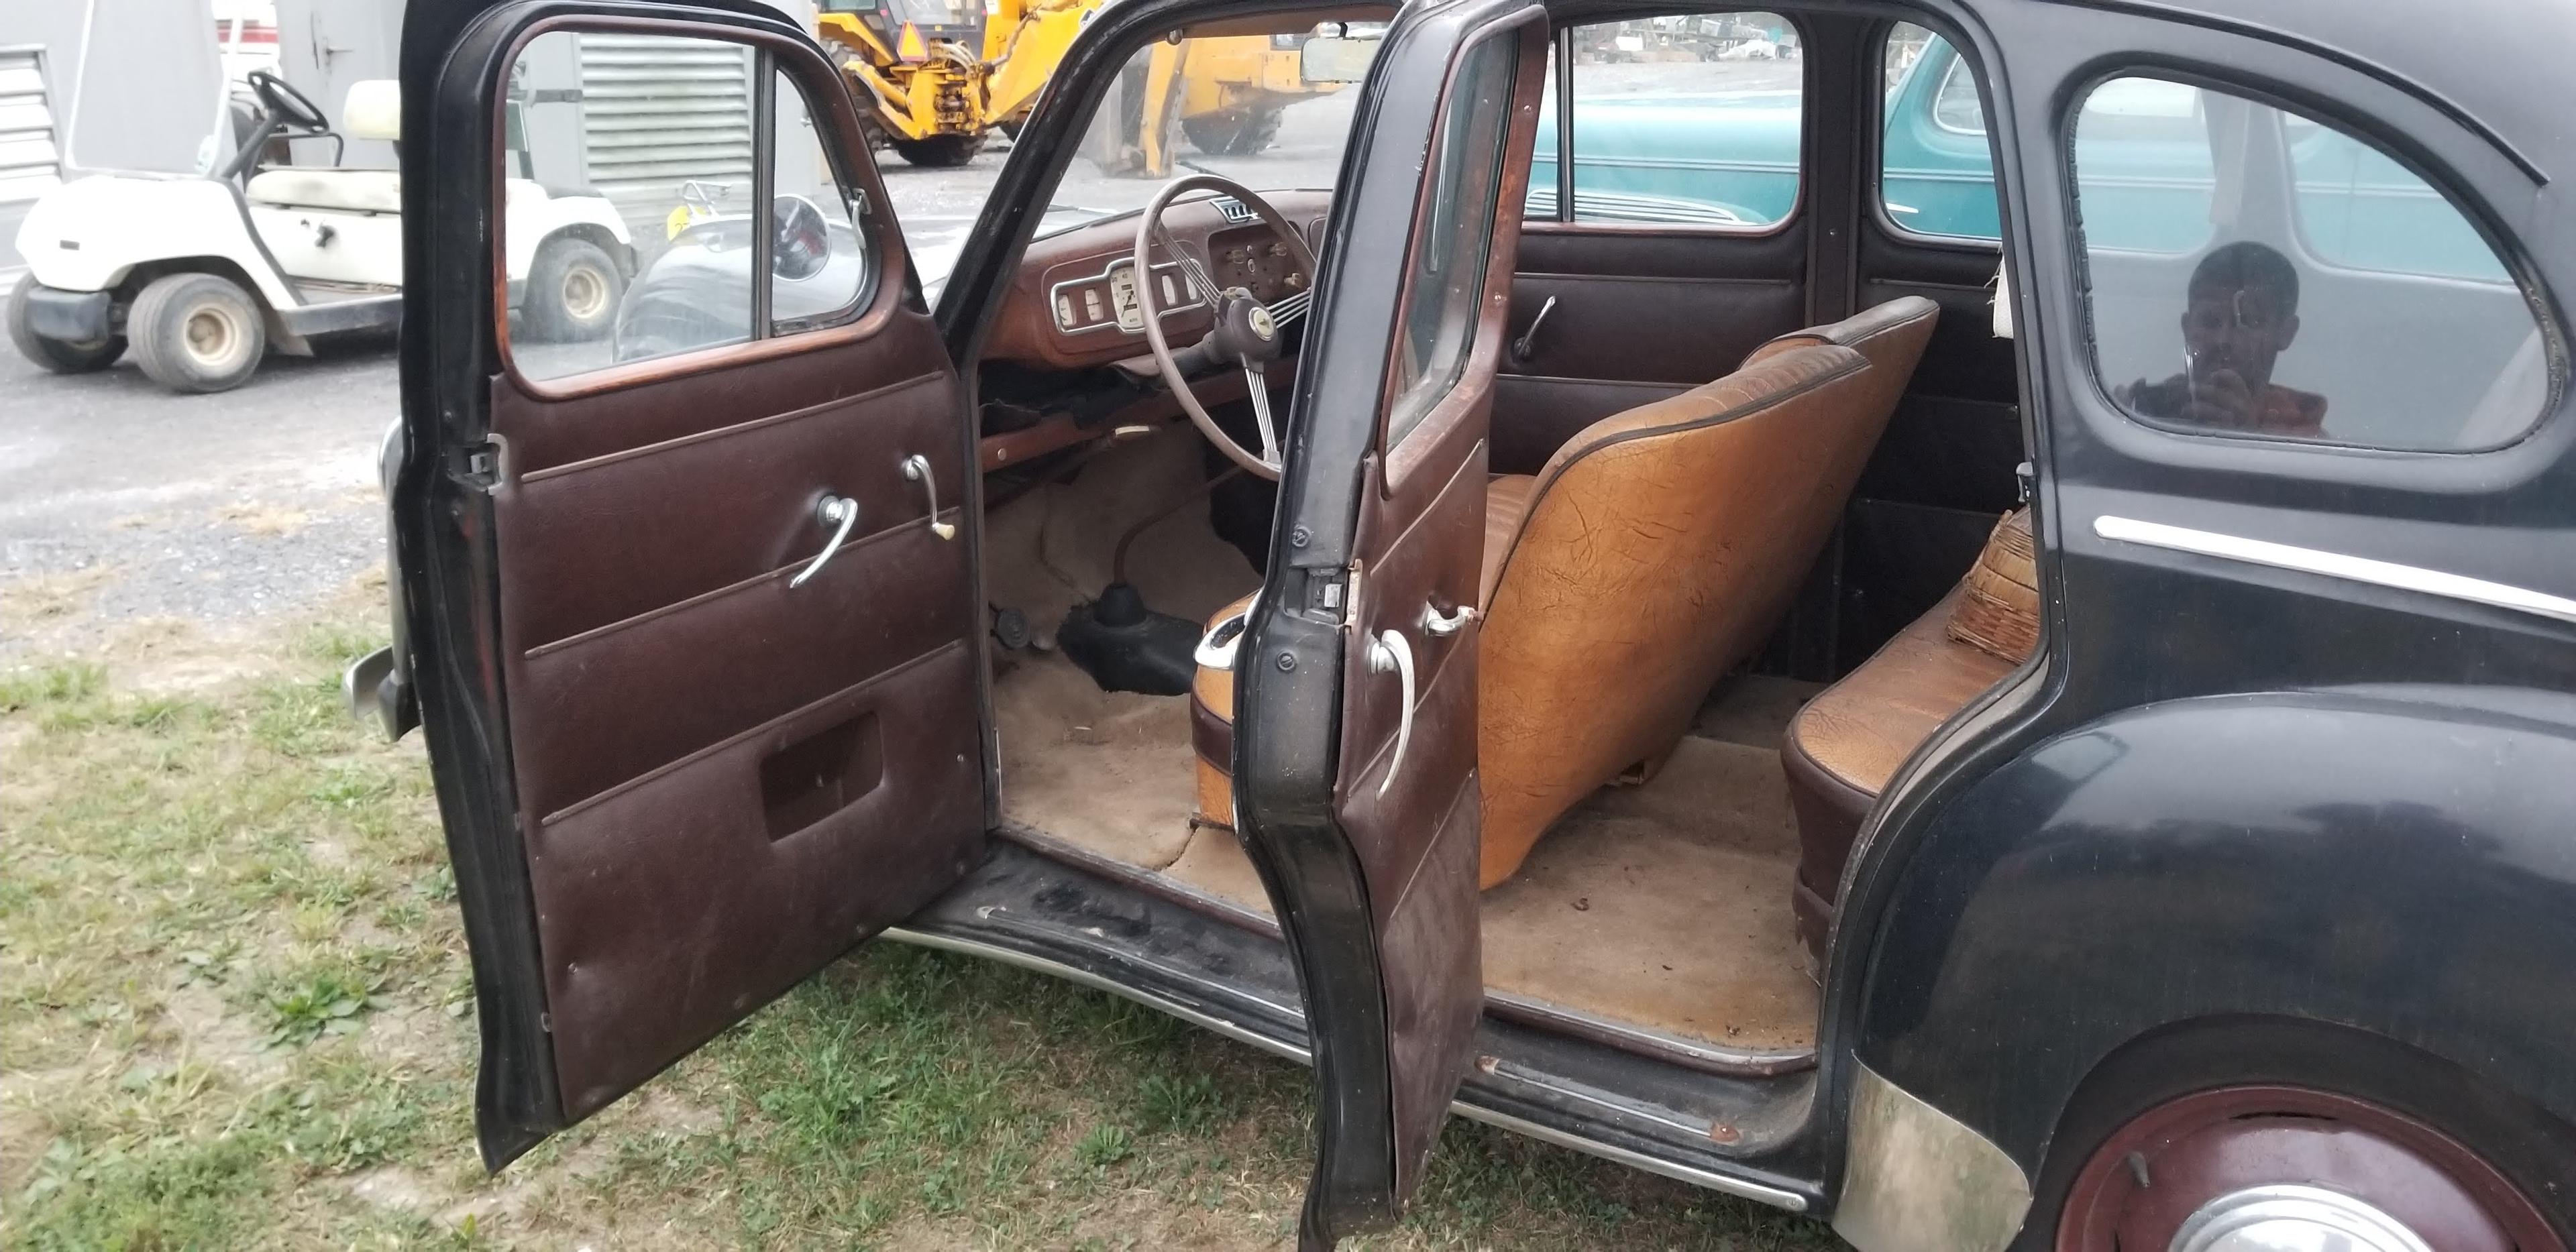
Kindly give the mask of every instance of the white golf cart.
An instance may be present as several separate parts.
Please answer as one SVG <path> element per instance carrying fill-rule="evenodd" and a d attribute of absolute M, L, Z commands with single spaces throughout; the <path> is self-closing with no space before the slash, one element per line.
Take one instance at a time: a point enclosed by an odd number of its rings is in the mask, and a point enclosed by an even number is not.
<path fill-rule="evenodd" d="M 269 349 L 309 356 L 313 336 L 394 326 L 400 317 L 402 269 L 399 174 L 392 170 L 281 166 L 250 172 L 278 140 L 340 138 L 309 98 L 275 75 L 255 70 L 247 78 L 259 107 L 250 136 L 211 177 L 119 172 L 78 179 L 51 189 L 30 209 L 16 242 L 30 269 L 8 298 L 8 329 L 20 352 L 52 372 L 73 373 L 104 369 L 131 345 L 145 374 L 177 392 L 220 392 L 245 382 Z M 607 335 L 634 263 L 629 230 L 609 201 L 594 195 L 555 195 L 531 179 L 509 179 L 505 231 L 509 297 L 527 336 L 561 342 Z M 342 124 L 351 138 L 399 140 L 399 84 L 377 79 L 351 85 Z"/>

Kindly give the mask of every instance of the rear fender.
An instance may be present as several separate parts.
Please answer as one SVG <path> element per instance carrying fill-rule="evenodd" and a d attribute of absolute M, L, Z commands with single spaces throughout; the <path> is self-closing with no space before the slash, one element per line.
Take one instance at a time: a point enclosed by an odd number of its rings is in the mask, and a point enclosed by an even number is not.
<path fill-rule="evenodd" d="M 2340 1024 L 2458 1063 L 2561 1119 L 2576 1120 L 2576 986 L 2564 977 L 2576 954 L 2576 696 L 2523 688 L 2386 686 L 2192 699 L 2142 706 L 2043 740 L 1963 789 L 1901 839 L 1873 838 L 1851 883 L 1867 915 L 1847 919 L 1837 942 L 1864 944 L 1849 1056 L 1996 1144 L 2034 1178 L 2068 1098 L 2103 1057 L 2152 1030 L 2211 1017 L 2255 1014 Z"/>
<path fill-rule="evenodd" d="M 30 209 L 17 237 L 17 248 L 38 283 L 66 291 L 117 290 L 141 268 L 160 273 L 188 269 L 227 272 L 203 261 L 218 260 L 230 268 L 226 276 L 245 283 L 271 311 L 300 303 L 253 233 L 246 205 L 233 185 L 206 178 L 108 174 L 76 179 L 48 190 Z"/>

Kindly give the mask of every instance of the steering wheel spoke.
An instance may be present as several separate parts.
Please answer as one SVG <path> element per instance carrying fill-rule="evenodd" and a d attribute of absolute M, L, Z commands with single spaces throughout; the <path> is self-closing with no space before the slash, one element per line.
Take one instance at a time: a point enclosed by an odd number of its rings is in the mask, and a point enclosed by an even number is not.
<path fill-rule="evenodd" d="M 1306 314 L 1311 304 L 1311 290 L 1295 293 L 1267 306 L 1274 322 L 1283 330 L 1292 325 Z"/>
<path fill-rule="evenodd" d="M 1205 437 L 1238 466 L 1273 481 L 1280 477 L 1285 433 L 1282 422 L 1273 415 L 1265 365 L 1280 356 L 1279 332 L 1303 315 L 1310 302 L 1302 291 L 1269 308 L 1257 304 L 1245 293 L 1226 294 L 1212 278 L 1208 261 L 1165 229 L 1162 216 L 1176 199 L 1192 192 L 1216 192 L 1230 197 L 1251 211 L 1280 238 L 1295 266 L 1311 280 L 1317 268 L 1311 247 L 1297 227 L 1254 192 L 1225 177 L 1199 171 L 1170 180 L 1141 213 L 1130 258 L 1140 279 L 1151 277 L 1158 247 L 1165 262 L 1178 265 L 1209 311 L 1208 342 L 1175 353 L 1162 322 L 1165 310 L 1160 280 L 1136 282 L 1137 310 L 1158 371 L 1184 412 Z M 1257 454 L 1217 424 L 1192 389 L 1183 360 L 1200 365 L 1240 368 L 1246 381 L 1260 446 Z"/>
<path fill-rule="evenodd" d="M 1261 460 L 1274 467 L 1282 463 L 1282 451 L 1269 400 L 1269 389 L 1264 368 L 1259 362 L 1247 362 L 1242 366 L 1247 385 L 1247 392 L 1261 442 Z"/>

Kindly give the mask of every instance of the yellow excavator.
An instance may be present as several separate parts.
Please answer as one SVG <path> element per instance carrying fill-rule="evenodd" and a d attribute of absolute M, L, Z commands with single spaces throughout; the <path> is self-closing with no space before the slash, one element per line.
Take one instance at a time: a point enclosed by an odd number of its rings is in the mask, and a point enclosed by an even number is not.
<path fill-rule="evenodd" d="M 970 162 L 992 129 L 1014 133 L 1083 24 L 1107 0 L 988 0 L 977 13 L 977 0 L 827 0 L 817 15 L 817 32 L 876 105 L 872 118 L 888 146 L 913 165 L 946 169 Z M 1314 81 L 1302 67 L 1306 35 L 1202 37 L 1154 45 L 1129 113 L 1121 172 L 1160 179 L 1172 172 L 1174 130 L 1208 155 L 1249 155 L 1269 145 L 1279 129 L 1281 111 L 1296 100 L 1341 89 L 1339 81 Z"/>
<path fill-rule="evenodd" d="M 967 164 L 993 129 L 1015 130 L 1086 19 L 1105 0 L 994 0 L 987 6 L 969 0 L 828 0 L 817 15 L 817 33 L 839 57 L 844 70 L 875 102 L 874 120 L 889 146 L 913 165 L 946 168 Z"/>
<path fill-rule="evenodd" d="M 1376 44 L 1371 36 L 1333 38 L 1317 44 L 1335 49 L 1327 64 L 1309 64 L 1308 44 L 1316 35 L 1196 37 L 1153 45 L 1140 74 L 1131 63 L 1124 144 L 1103 162 L 1115 172 L 1150 178 L 1169 177 L 1176 161 L 1174 130 L 1203 155 L 1246 156 L 1262 151 L 1276 139 L 1284 109 L 1298 101 L 1334 92 L 1360 77 Z"/>

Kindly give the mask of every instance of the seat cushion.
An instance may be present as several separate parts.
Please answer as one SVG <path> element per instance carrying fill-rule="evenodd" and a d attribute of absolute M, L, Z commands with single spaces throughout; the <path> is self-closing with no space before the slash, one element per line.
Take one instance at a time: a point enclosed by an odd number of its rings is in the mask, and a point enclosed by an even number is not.
<path fill-rule="evenodd" d="M 289 167 L 266 170 L 252 177 L 244 188 L 245 198 L 254 203 L 290 207 L 318 208 L 357 212 L 397 213 L 401 211 L 400 177 L 397 171 L 379 170 Z"/>
<path fill-rule="evenodd" d="M 1504 564 L 1504 559 L 1521 530 L 1538 480 L 1535 475 L 1496 475 L 1489 479 L 1479 591 L 1479 607 L 1489 607 Z"/>
<path fill-rule="evenodd" d="M 1193 823 L 1231 829 L 1234 821 L 1230 773 L 1232 764 L 1234 683 L 1232 671 L 1200 666 L 1194 678 L 1191 693 L 1192 746 L 1197 765 Z M 1247 611 L 1258 594 L 1257 590 L 1217 610 L 1206 622 L 1210 630 L 1228 618 Z"/>
<path fill-rule="evenodd" d="M 1860 826 L 1899 766 L 1942 724 L 2013 671 L 2019 663 L 1953 638 L 1949 626 L 1965 592 L 1957 588 L 1860 666 L 1810 701 L 1792 720 L 1784 737 L 1782 760 L 1800 830 L 1801 860 L 1794 904 L 1802 939 L 1821 962 L 1840 879 Z"/>

